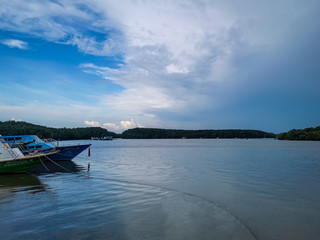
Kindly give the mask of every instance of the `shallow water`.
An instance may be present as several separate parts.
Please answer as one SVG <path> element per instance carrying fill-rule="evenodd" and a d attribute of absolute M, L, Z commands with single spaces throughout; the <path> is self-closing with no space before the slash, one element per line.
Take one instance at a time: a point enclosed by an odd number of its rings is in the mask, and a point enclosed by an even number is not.
<path fill-rule="evenodd" d="M 0 176 L 0 233 L 3 239 L 171 239 L 318 239 L 320 235 L 320 142 L 294 142 L 265 139 L 255 140 L 225 139 L 135 140 L 120 140 L 92 142 L 90 159 L 85 151 L 71 162 L 60 164 L 65 168 L 61 170 L 51 163 L 46 164 L 54 173 L 6 175 Z M 91 165 L 90 172 L 85 171 L 89 161 Z"/>

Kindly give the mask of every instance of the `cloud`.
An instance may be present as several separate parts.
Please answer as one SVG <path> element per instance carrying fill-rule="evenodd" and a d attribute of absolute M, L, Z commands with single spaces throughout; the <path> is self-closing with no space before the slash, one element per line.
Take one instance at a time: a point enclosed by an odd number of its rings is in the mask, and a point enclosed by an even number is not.
<path fill-rule="evenodd" d="M 124 129 L 125 124 L 100 124 L 106 116 L 102 112 L 117 114 L 113 122 L 132 118 L 147 125 L 191 120 L 201 122 L 208 116 L 207 124 L 214 124 L 220 109 L 235 109 L 241 99 L 250 99 L 253 106 L 261 96 L 271 95 L 278 90 L 278 98 L 294 80 L 298 89 L 315 78 L 303 78 L 304 73 L 310 73 L 306 69 L 304 62 L 317 62 L 318 45 L 313 43 L 312 39 L 318 39 L 319 31 L 315 23 L 318 15 L 319 1 L 308 0 L 303 3 L 288 0 L 263 3 L 250 0 L 228 2 L 221 0 L 186 1 L 182 0 L 146 1 L 139 0 L 111 1 L 96 0 L 62 1 L 49 1 L 33 0 L 26 3 L 16 0 L 4 0 L 0 13 L 0 28 L 9 31 L 24 33 L 53 42 L 75 46 L 82 52 L 97 56 L 123 56 L 123 64 L 111 67 L 109 61 L 96 63 L 91 60 L 78 66 L 84 72 L 97 75 L 107 81 L 121 86 L 123 90 L 98 96 L 100 100 L 93 118 L 100 122 L 86 122 L 93 125 L 106 126 L 115 129 Z"/>
<path fill-rule="evenodd" d="M 17 119 L 14 117 L 13 117 L 9 120 L 12 121 L 17 122 L 21 122 L 22 120 L 21 119 Z"/>
<path fill-rule="evenodd" d="M 121 121 L 119 125 L 112 123 L 106 123 L 102 124 L 96 121 L 85 121 L 84 124 L 91 127 L 98 127 L 105 128 L 110 131 L 121 132 L 128 129 L 137 128 L 137 127 L 141 128 L 145 127 L 141 124 L 137 123 L 136 124 L 132 118 L 131 120 L 127 121 Z"/>
<path fill-rule="evenodd" d="M 28 49 L 28 43 L 20 40 L 14 39 L 5 39 L 1 41 L 0 42 L 5 45 L 6 45 L 11 48 L 18 48 L 23 50 Z"/>
<path fill-rule="evenodd" d="M 60 44 L 64 44 L 76 46 L 80 51 L 91 55 L 102 56 L 117 54 L 122 51 L 120 46 L 122 45 L 121 32 L 117 31 L 110 22 L 102 24 L 101 13 L 97 7 L 91 5 L 89 1 L 82 1 L 76 2 L 70 1 L 48 1 L 34 0 L 27 2 L 22 2 L 18 0 L 4 0 L 1 5 L 0 16 L 2 20 L 0 23 L 0 29 L 15 32 L 23 33 L 49 41 Z M 14 42 L 15 46 L 19 46 L 19 42 Z"/>
<path fill-rule="evenodd" d="M 93 73 L 122 86 L 126 90 L 117 94 L 106 95 L 103 100 L 107 106 L 115 109 L 128 111 L 132 113 L 149 114 L 159 110 L 165 110 L 184 113 L 195 108 L 203 108 L 205 103 L 214 109 L 221 101 L 215 93 L 224 88 L 223 85 L 228 84 L 236 74 L 236 69 L 233 65 L 234 52 L 240 48 L 238 42 L 249 44 L 250 36 L 244 31 L 240 31 L 243 25 L 237 23 L 237 16 L 232 15 L 224 9 L 219 9 L 210 3 L 205 1 L 201 5 L 193 1 L 166 1 L 156 7 L 152 1 L 147 1 L 142 4 L 137 4 L 132 1 L 127 1 L 126 7 L 119 3 L 107 3 L 98 0 L 97 3 L 114 22 L 118 22 L 127 42 L 125 64 L 118 69 L 111 69 L 107 67 L 90 64 L 82 64 L 82 69 L 88 73 Z M 234 40 L 231 31 L 236 35 L 243 40 Z"/>
<path fill-rule="evenodd" d="M 272 85 L 277 84 L 282 81 L 290 81 L 290 79 L 277 79 L 276 72 L 273 77 L 266 80 L 260 73 L 267 74 L 271 71 L 270 67 L 279 64 L 278 57 L 282 55 L 286 58 L 286 50 L 296 48 L 292 43 L 292 36 L 298 37 L 300 29 L 296 28 L 297 22 L 302 27 L 316 14 L 309 6 L 289 1 L 260 4 L 248 0 L 240 3 L 227 4 L 223 1 L 165 1 L 160 3 L 151 1 L 126 1 L 126 4 L 114 2 L 95 1 L 110 19 L 117 23 L 126 39 L 125 65 L 118 69 L 112 69 L 102 66 L 88 65 L 82 69 L 96 74 L 126 88 L 122 93 L 105 95 L 104 102 L 107 107 L 125 111 L 131 114 L 153 114 L 163 118 L 172 114 L 191 117 L 198 112 L 205 112 L 209 113 L 238 103 L 240 99 L 250 95 L 254 95 L 256 91 L 272 91 Z M 315 1 L 310 1 L 311 5 L 316 6 Z M 277 4 L 276 11 L 273 4 Z"/>
<path fill-rule="evenodd" d="M 145 127 L 141 124 L 135 123 L 133 119 L 129 120 L 131 121 L 122 121 L 120 122 L 120 126 L 124 129 L 126 129 L 137 128 L 137 127 L 141 128 Z"/>
<path fill-rule="evenodd" d="M 186 67 L 173 64 L 171 64 L 167 66 L 166 69 L 168 73 L 188 73 L 189 71 Z"/>
<path fill-rule="evenodd" d="M 102 126 L 99 122 L 95 121 L 87 121 L 87 120 L 83 123 L 86 125 L 92 127 L 102 127 Z"/>

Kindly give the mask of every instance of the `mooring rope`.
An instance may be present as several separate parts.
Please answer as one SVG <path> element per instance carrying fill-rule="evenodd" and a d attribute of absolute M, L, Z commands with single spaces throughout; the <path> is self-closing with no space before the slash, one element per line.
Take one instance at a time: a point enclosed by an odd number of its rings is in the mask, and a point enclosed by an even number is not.
<path fill-rule="evenodd" d="M 68 169 L 67 169 L 54 161 L 51 159 L 46 155 L 43 156 L 46 158 L 47 158 L 47 160 L 51 161 L 51 162 L 60 167 L 68 172 L 72 173 L 76 173 L 72 171 Z M 50 171 L 49 169 L 48 171 Z"/>
<path fill-rule="evenodd" d="M 39 158 L 42 164 L 49 173 L 50 171 L 43 162 L 40 156 L 39 157 Z"/>

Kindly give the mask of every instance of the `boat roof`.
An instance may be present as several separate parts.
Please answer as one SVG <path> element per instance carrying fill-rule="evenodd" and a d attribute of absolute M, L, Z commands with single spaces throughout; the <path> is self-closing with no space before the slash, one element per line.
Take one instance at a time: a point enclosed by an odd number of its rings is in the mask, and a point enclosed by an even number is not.
<path fill-rule="evenodd" d="M 4 140 L 9 144 L 19 143 L 23 142 L 27 143 L 28 141 L 30 145 L 34 145 L 34 144 L 38 145 L 40 142 L 43 148 L 51 148 L 55 146 L 51 143 L 45 142 L 36 135 L 12 135 L 10 136 L 3 136 Z"/>

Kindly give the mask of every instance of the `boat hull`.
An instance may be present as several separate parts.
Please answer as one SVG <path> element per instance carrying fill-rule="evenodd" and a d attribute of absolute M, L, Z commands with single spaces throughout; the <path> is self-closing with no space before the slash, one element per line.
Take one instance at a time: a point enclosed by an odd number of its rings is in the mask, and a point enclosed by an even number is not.
<path fill-rule="evenodd" d="M 65 146 L 56 147 L 56 150 L 60 150 L 58 151 L 60 152 L 50 157 L 51 160 L 56 161 L 66 161 L 71 160 L 89 147 L 92 144 L 85 144 L 81 145 Z"/>
<path fill-rule="evenodd" d="M 57 151 L 47 154 L 43 154 L 31 156 L 28 156 L 21 158 L 10 160 L 1 161 L 0 164 L 0 174 L 9 173 L 21 173 L 26 172 L 30 170 L 38 165 L 42 162 L 46 161 L 50 156 L 50 158 L 59 152 Z"/>

